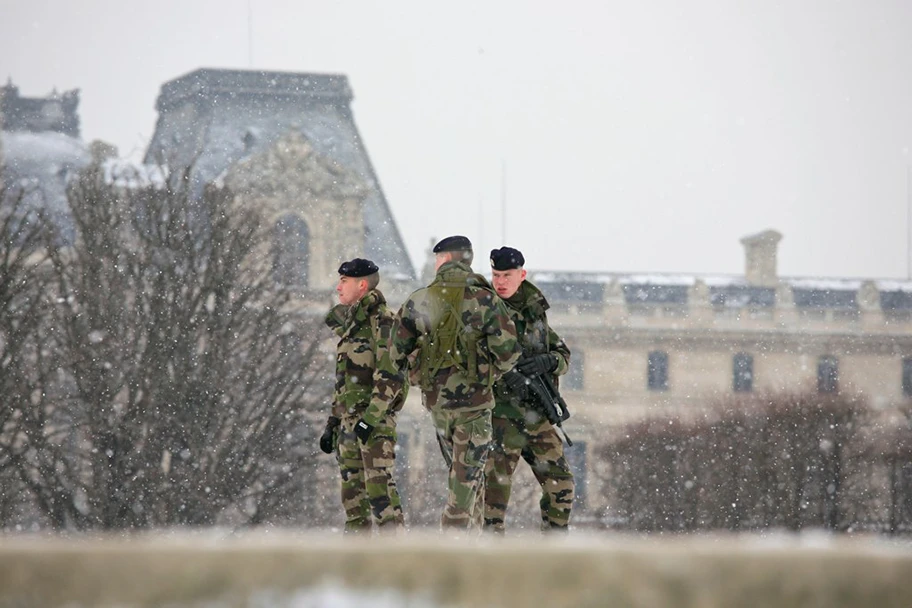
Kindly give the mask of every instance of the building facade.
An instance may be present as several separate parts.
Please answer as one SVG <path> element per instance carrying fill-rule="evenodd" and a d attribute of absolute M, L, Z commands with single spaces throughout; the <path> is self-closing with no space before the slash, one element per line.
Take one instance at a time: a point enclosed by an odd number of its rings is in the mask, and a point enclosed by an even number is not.
<path fill-rule="evenodd" d="M 144 163 L 192 168 L 192 177 L 198 186 L 221 179 L 245 200 L 264 209 L 275 234 L 274 268 L 278 279 L 300 287 L 323 304 L 335 286 L 339 262 L 358 256 L 374 259 L 387 279 L 398 284 L 414 282 L 415 273 L 353 118 L 350 104 L 354 97 L 345 75 L 208 69 L 199 69 L 163 84 L 156 105 L 160 115 Z"/>
<path fill-rule="evenodd" d="M 744 276 L 581 274 L 532 273 L 532 280 L 541 286 L 553 304 L 551 318 L 573 349 L 579 365 L 563 386 L 576 395 L 594 421 L 608 425 L 652 415 L 684 414 L 717 397 L 741 393 L 846 392 L 864 396 L 874 408 L 885 409 L 902 405 L 912 393 L 912 281 L 790 278 L 776 276 L 776 244 L 782 235 L 769 231 L 742 240 L 746 250 Z"/>
<path fill-rule="evenodd" d="M 13 82 L 0 87 L 0 183 L 9 187 L 21 187 L 26 195 L 25 211 L 43 210 L 60 229 L 64 239 L 70 238 L 73 232 L 65 198 L 66 183 L 69 176 L 87 166 L 92 158 L 89 148 L 80 138 L 78 110 L 79 92 L 75 90 L 59 94 L 55 91 L 46 97 L 23 97 Z"/>

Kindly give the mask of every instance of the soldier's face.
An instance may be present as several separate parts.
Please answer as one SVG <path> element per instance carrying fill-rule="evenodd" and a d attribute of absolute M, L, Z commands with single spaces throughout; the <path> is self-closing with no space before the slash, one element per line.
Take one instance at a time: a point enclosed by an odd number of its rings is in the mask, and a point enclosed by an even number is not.
<path fill-rule="evenodd" d="M 519 268 L 500 271 L 498 270 L 492 270 L 492 283 L 498 295 L 504 299 L 512 297 L 518 290 L 527 273 L 524 268 Z"/>
<path fill-rule="evenodd" d="M 366 287 L 367 283 L 364 279 L 344 276 L 340 276 L 336 289 L 340 303 L 344 305 L 352 305 L 358 302 L 366 292 Z"/>
<path fill-rule="evenodd" d="M 445 262 L 451 261 L 452 257 L 451 252 L 444 252 L 435 254 L 435 273 Z"/>

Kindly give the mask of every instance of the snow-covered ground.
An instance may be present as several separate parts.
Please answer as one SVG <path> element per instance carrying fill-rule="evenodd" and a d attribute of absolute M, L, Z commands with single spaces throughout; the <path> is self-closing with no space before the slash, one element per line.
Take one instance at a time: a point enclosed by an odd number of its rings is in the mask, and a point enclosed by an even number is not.
<path fill-rule="evenodd" d="M 129 537 L 69 537 L 11 536 L 0 538 L 0 606 L 86 608 L 90 607 L 265 608 L 501 606 L 586 606 L 730 608 L 734 606 L 907 608 L 912 605 L 912 542 L 882 538 L 778 533 L 731 536 L 627 536 L 575 529 L 568 538 L 548 539 L 532 534 L 495 538 L 461 538 L 430 532 L 414 532 L 394 538 L 344 538 L 338 533 L 305 533 L 275 529 L 241 534 L 220 531 L 159 533 Z"/>

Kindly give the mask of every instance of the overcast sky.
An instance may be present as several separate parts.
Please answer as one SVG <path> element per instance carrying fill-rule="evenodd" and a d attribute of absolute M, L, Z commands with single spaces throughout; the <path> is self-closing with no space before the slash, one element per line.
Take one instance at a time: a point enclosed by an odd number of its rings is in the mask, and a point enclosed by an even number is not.
<path fill-rule="evenodd" d="M 742 237 L 771 227 L 781 232 L 779 272 L 787 276 L 906 278 L 909 271 L 909 174 L 912 163 L 912 2 L 901 0 L 687 0 L 555 3 L 530 0 L 444 3 L 421 1 L 162 0 L 143 2 L 124 0 L 0 0 L 0 78 L 11 78 L 26 97 L 79 88 L 83 139 L 109 140 L 125 155 L 141 156 L 152 136 L 156 118 L 154 104 L 162 83 L 202 67 L 345 73 L 354 91 L 353 113 L 414 264 L 420 268 L 429 239 L 462 232 L 474 240 L 483 267 L 489 249 L 505 243 L 523 250 L 530 269 L 651 272 L 743 273 Z"/>

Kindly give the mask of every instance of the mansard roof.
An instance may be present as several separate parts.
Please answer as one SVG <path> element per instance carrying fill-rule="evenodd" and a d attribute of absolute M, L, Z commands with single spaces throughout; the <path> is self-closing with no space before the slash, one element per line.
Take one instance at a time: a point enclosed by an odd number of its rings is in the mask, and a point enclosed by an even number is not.
<path fill-rule="evenodd" d="M 199 69 L 163 84 L 155 106 L 159 112 L 166 111 L 189 99 L 214 99 L 220 96 L 235 97 L 244 96 L 285 97 L 339 104 L 346 109 L 354 97 L 346 76 L 337 74 L 326 74 L 216 69 Z"/>
<path fill-rule="evenodd" d="M 370 189 L 364 203 L 365 255 L 375 261 L 386 274 L 415 279 L 415 272 L 351 112 L 352 91 L 345 75 L 210 69 L 200 69 L 164 84 L 156 104 L 159 114 L 156 130 L 145 157 L 146 163 L 165 162 L 169 165 L 195 163 L 195 177 L 198 183 L 206 183 L 215 179 L 240 160 L 265 150 L 292 130 L 299 132 L 320 155 L 357 174 Z"/>

